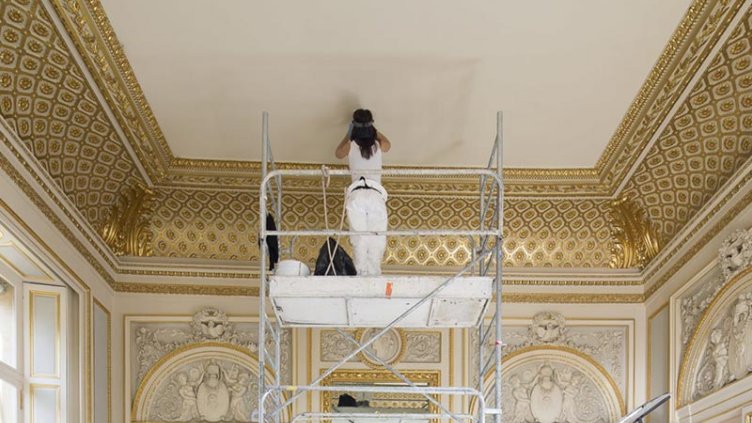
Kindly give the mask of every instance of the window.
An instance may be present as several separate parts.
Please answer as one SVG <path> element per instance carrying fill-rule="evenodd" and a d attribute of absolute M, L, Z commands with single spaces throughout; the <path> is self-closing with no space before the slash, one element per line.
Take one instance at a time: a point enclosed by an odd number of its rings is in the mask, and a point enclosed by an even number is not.
<path fill-rule="evenodd" d="M 21 299 L 16 284 L 20 285 L 20 280 L 14 283 L 0 277 L 0 423 L 18 423 L 22 417 L 18 412 L 19 408 L 20 392 L 23 388 L 23 373 L 19 366 L 20 357 L 19 348 L 18 312 Z"/>
<path fill-rule="evenodd" d="M 24 370 L 25 390 L 28 394 L 25 421 L 29 423 L 65 423 L 67 410 L 66 403 L 66 347 L 67 343 L 66 336 L 67 297 L 65 288 L 29 283 L 24 283 L 25 317 L 24 321 L 25 343 L 25 372 Z"/>
<path fill-rule="evenodd" d="M 17 422 L 19 418 L 17 410 L 19 409 L 18 404 L 18 389 L 13 385 L 2 380 L 0 380 L 0 423 L 13 423 Z"/>
<path fill-rule="evenodd" d="M 15 311 L 16 307 L 15 288 L 9 283 L 0 278 L 0 361 L 11 367 L 16 367 L 17 344 L 16 341 L 17 334 L 16 327 L 16 316 Z"/>

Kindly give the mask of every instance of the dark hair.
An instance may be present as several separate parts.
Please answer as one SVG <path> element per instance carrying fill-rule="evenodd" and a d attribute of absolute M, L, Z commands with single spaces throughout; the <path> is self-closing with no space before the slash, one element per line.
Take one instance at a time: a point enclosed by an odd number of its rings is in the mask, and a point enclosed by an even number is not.
<path fill-rule="evenodd" d="M 362 158 L 369 159 L 375 151 L 375 149 L 377 131 L 373 124 L 373 116 L 370 110 L 364 109 L 358 109 L 354 111 L 352 123 L 353 126 L 350 138 L 351 140 L 356 142 L 359 147 Z"/>

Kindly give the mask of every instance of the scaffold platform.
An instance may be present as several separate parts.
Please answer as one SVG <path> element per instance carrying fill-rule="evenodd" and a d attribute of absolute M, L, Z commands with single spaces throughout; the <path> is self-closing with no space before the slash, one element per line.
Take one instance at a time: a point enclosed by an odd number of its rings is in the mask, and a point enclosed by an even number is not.
<path fill-rule="evenodd" d="M 274 312 L 283 327 L 336 327 L 361 328 L 384 327 L 440 286 L 448 278 L 437 276 L 377 276 L 373 277 L 343 276 L 270 276 L 269 296 L 274 306 Z M 449 283 L 429 301 L 423 304 L 394 326 L 401 328 L 461 328 L 474 327 L 478 325 L 492 296 L 492 277 L 470 277 L 451 277 Z"/>

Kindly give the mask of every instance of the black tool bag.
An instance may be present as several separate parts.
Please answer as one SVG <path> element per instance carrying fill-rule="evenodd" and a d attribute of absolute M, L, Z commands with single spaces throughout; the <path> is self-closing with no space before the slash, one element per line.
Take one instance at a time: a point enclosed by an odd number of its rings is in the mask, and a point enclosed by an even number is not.
<path fill-rule="evenodd" d="M 273 271 L 276 265 L 279 261 L 279 242 L 277 236 L 266 236 L 266 242 L 268 251 L 269 261 L 269 271 Z M 277 231 L 275 221 L 271 214 L 267 214 L 266 219 L 266 229 L 269 231 Z"/>
<path fill-rule="evenodd" d="M 324 275 L 353 276 L 358 274 L 351 258 L 341 246 L 337 245 L 336 241 L 332 238 L 328 238 L 321 248 L 317 260 L 314 275 Z M 332 262 L 333 266 L 329 267 L 330 261 L 330 251 L 334 252 L 334 256 Z"/>
<path fill-rule="evenodd" d="M 357 402 L 355 398 L 350 395 L 345 393 L 339 396 L 337 406 L 340 407 L 358 407 Z"/>

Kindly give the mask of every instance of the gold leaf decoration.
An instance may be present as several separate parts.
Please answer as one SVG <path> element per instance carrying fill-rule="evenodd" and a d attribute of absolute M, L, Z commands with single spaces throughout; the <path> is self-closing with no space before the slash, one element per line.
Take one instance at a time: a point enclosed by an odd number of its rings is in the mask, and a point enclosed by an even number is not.
<path fill-rule="evenodd" d="M 633 200 L 627 196 L 610 202 L 609 219 L 612 227 L 611 232 L 613 239 L 613 245 L 611 249 L 612 257 L 609 264 L 611 268 L 643 268 L 657 255 L 660 250 L 659 238 L 655 227 L 649 219 L 643 209 Z"/>
<path fill-rule="evenodd" d="M 112 250 L 114 254 L 121 256 L 152 256 L 152 233 L 150 229 L 149 220 L 153 207 L 152 200 L 154 193 L 148 189 L 137 185 L 128 189 L 121 197 L 118 202 L 110 211 L 99 233 L 105 242 Z"/>

